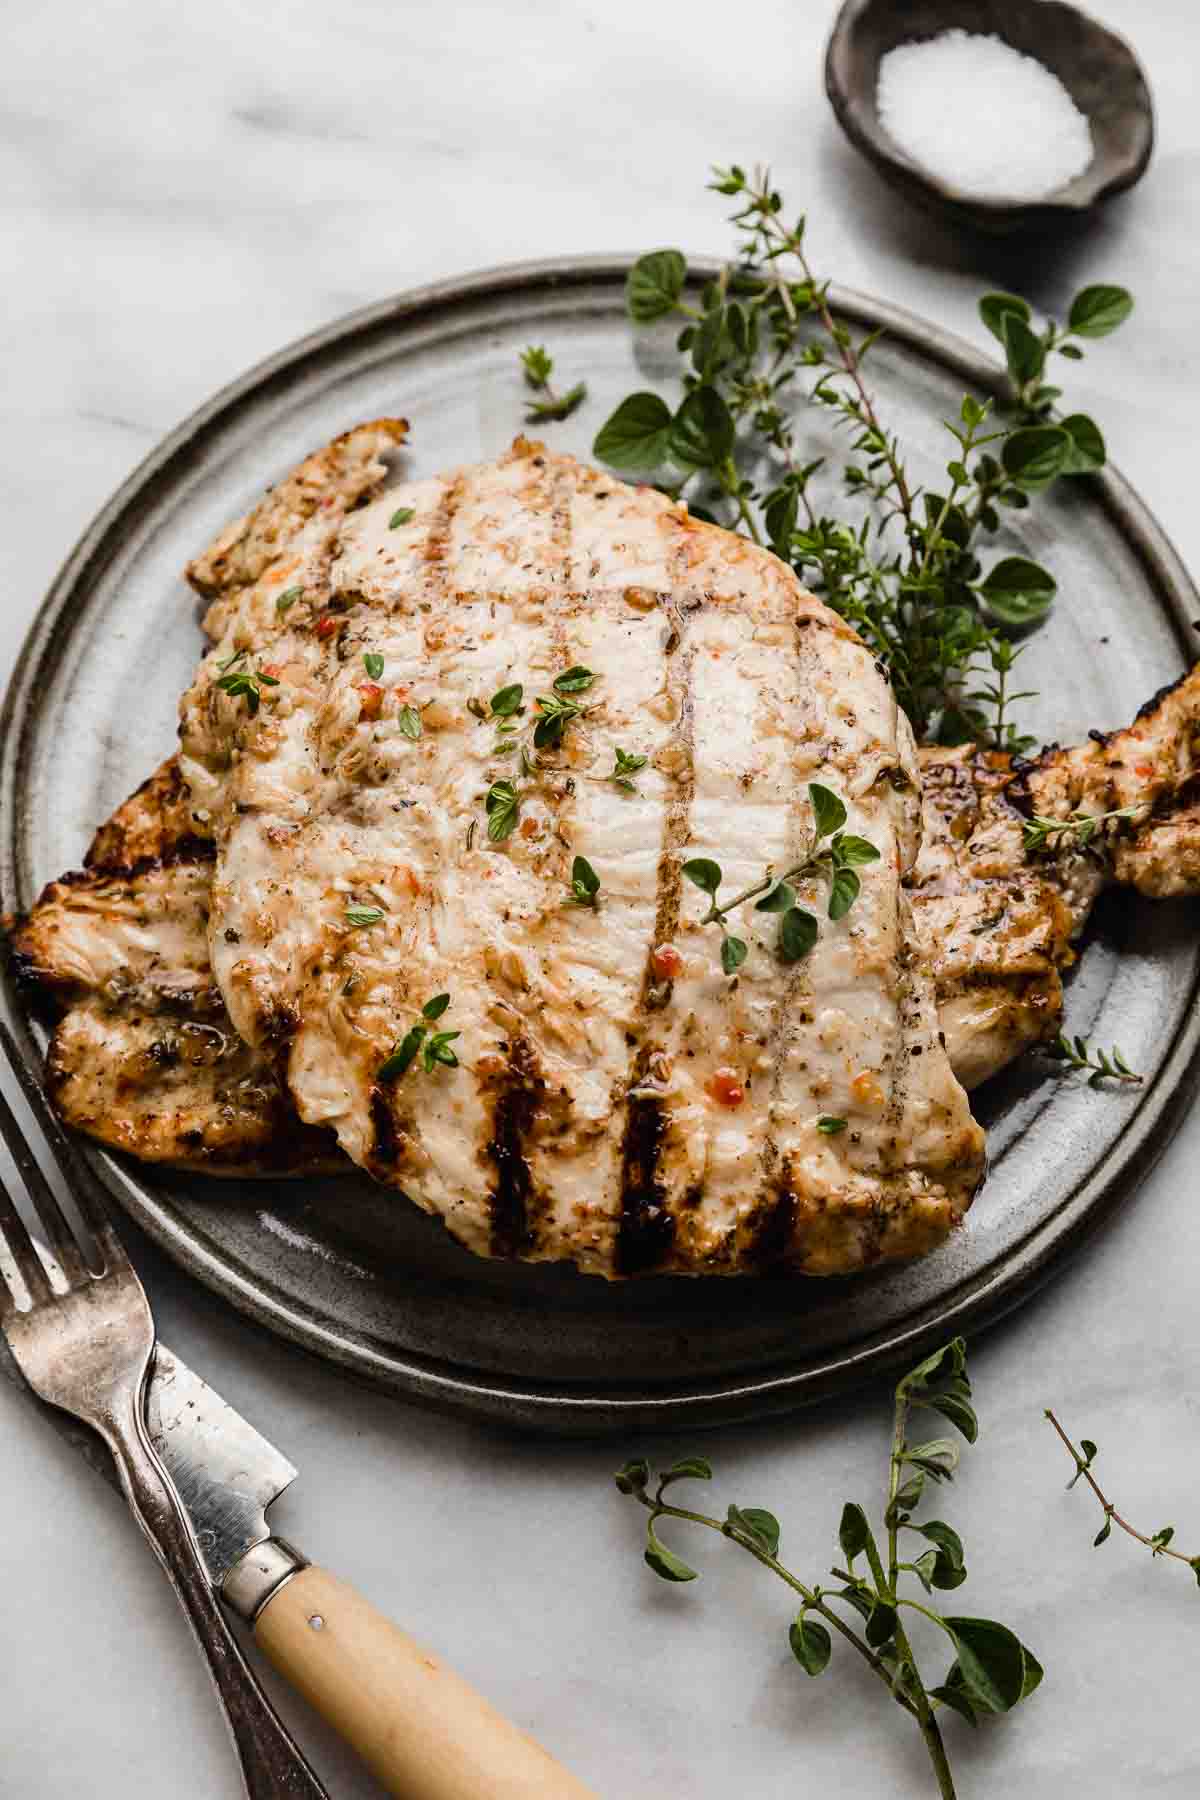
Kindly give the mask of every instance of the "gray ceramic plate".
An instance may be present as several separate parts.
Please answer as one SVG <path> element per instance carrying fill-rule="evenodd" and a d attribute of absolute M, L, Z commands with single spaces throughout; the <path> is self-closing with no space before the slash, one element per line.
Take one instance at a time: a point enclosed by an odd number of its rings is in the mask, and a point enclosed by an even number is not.
<path fill-rule="evenodd" d="M 1011 1308 L 1130 1194 L 1181 1116 L 1199 1032 L 1200 938 L 1194 909 L 1119 899 L 1104 910 L 1070 988 L 1071 1028 L 1120 1045 L 1147 1080 L 1142 1089 L 1096 1094 L 1031 1062 L 978 1096 L 991 1141 L 992 1171 L 962 1233 L 923 1263 L 836 1282 L 655 1279 L 614 1287 L 563 1268 L 515 1268 L 476 1261 L 406 1203 L 356 1180 L 243 1185 L 182 1178 L 96 1155 L 93 1163 L 111 1192 L 181 1264 L 260 1322 L 356 1373 L 433 1404 L 553 1432 L 615 1431 L 652 1423 L 715 1423 L 784 1409 L 827 1393 Z M 591 399 L 568 424 L 550 428 L 555 446 L 586 454 L 596 427 L 624 392 L 664 380 L 673 366 L 670 331 L 633 338 L 622 311 L 623 260 L 592 260 L 507 269 L 424 289 L 351 316 L 255 369 L 190 419 L 130 477 L 71 556 L 35 623 L 11 687 L 1 728 L 0 879 L 6 904 L 28 904 L 44 880 L 77 863 L 95 825 L 173 746 L 176 696 L 188 680 L 199 643 L 195 603 L 179 576 L 187 557 L 308 450 L 361 418 L 397 411 L 411 418 L 413 474 L 500 452 L 522 422 L 519 348 L 546 342 L 568 382 L 586 376 Z M 1117 475 L 1056 495 L 1016 520 L 1009 548 L 1026 548 L 1057 571 L 1061 599 L 1035 653 L 1042 694 L 1031 728 L 1062 740 L 1129 721 L 1139 703 L 1189 662 L 1200 599 L 1149 515 Z M 956 409 L 964 381 L 992 387 L 996 372 L 967 346 L 881 304 L 844 292 L 834 302 L 854 322 L 888 329 L 871 362 L 883 411 L 911 447 L 918 474 L 936 481 L 947 455 L 938 420 Z"/>

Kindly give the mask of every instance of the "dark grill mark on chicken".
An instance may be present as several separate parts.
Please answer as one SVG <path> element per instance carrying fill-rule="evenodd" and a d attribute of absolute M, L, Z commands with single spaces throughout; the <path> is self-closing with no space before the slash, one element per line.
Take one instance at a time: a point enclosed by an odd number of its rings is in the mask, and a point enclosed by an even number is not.
<path fill-rule="evenodd" d="M 524 1141 L 530 1130 L 546 1086 L 529 1045 L 519 1037 L 510 1045 L 508 1069 L 496 1095 L 488 1153 L 496 1171 L 496 1184 L 491 1197 L 491 1239 L 493 1255 L 513 1257 L 521 1255 L 532 1246 L 531 1209 L 533 1186 L 529 1164 L 524 1153 Z"/>

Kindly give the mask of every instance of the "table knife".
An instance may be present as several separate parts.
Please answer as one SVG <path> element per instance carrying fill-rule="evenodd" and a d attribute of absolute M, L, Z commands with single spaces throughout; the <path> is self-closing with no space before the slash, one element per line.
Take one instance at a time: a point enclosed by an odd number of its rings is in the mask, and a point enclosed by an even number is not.
<path fill-rule="evenodd" d="M 595 1800 L 595 1795 L 524 1733 L 505 1719 L 436 1656 L 417 1645 L 351 1587 L 309 1562 L 300 1551 L 271 1532 L 265 1513 L 299 1472 L 274 1446 L 160 1342 L 146 1406 L 150 1435 L 188 1510 L 212 1584 L 227 1605 L 251 1625 L 255 1640 L 271 1662 L 360 1755 L 388 1793 L 406 1800 Z M 92 1435 L 47 1407 L 42 1409 L 110 1480 L 111 1467 Z"/>

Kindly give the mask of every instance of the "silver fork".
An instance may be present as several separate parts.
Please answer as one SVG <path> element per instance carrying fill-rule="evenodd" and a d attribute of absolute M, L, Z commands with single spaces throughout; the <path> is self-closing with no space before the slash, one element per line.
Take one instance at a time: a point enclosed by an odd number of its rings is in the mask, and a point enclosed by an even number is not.
<path fill-rule="evenodd" d="M 65 1282 L 65 1292 L 54 1284 L 9 1194 L 0 1181 L 0 1244 L 26 1291 L 20 1300 L 10 1277 L 0 1267 L 0 1328 L 25 1379 L 42 1399 L 95 1429 L 112 1453 L 129 1506 L 161 1562 L 192 1625 L 226 1712 L 250 1800 L 328 1800 L 327 1793 L 274 1711 L 245 1660 L 216 1601 L 182 1503 L 148 1438 L 143 1403 L 156 1340 L 147 1297 L 104 1207 L 23 1064 L 6 1024 L 0 1019 L 0 1041 L 93 1238 L 103 1264 L 95 1274 L 1 1091 L 0 1131 L 44 1229 L 49 1250 Z"/>

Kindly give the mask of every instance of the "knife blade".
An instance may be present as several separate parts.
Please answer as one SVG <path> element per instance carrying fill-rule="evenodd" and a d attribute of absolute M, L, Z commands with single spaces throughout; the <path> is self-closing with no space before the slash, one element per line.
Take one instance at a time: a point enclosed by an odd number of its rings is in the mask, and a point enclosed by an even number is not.
<path fill-rule="evenodd" d="M 147 1394 L 146 1411 L 150 1436 L 186 1506 L 214 1589 L 221 1590 L 227 1576 L 246 1554 L 272 1537 L 265 1515 L 272 1502 L 299 1476 L 294 1465 L 161 1341 L 156 1346 L 153 1372 Z M 114 1489 L 121 1491 L 113 1461 L 98 1436 L 71 1416 L 43 1403 L 31 1392 L 0 1335 L 0 1371 Z"/>
<path fill-rule="evenodd" d="M 235 1566 L 250 1552 L 272 1536 L 265 1511 L 297 1477 L 298 1469 L 174 1353 L 159 1343 L 147 1403 L 147 1420 L 151 1438 L 188 1509 L 213 1587 L 221 1591 Z"/>
<path fill-rule="evenodd" d="M 272 1534 L 265 1513 L 299 1473 L 293 1464 L 169 1349 L 159 1342 L 147 1400 L 149 1432 L 188 1509 L 212 1583 L 230 1607 L 252 1624 L 255 1641 L 275 1666 L 360 1755 L 388 1792 L 408 1800 L 463 1800 L 486 1793 L 490 1800 L 596 1800 L 595 1794 L 490 1705 L 439 1659 L 415 1643 L 357 1593 Z M 32 1396 L 0 1337 L 0 1369 L 112 1485 L 118 1485 L 110 1459 L 94 1434 Z"/>

